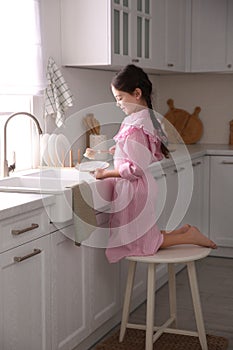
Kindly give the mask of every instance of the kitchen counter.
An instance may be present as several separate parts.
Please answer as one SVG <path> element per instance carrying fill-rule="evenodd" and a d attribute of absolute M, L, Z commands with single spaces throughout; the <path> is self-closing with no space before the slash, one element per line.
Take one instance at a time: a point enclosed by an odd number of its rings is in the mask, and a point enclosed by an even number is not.
<path fill-rule="evenodd" d="M 233 145 L 223 144 L 197 144 L 191 145 L 175 144 L 169 147 L 171 151 L 170 155 L 172 156 L 168 159 L 164 159 L 160 162 L 151 164 L 150 169 L 155 172 L 158 168 L 166 168 L 172 165 L 176 164 L 203 156 L 208 155 L 215 156 L 219 155 L 224 156 L 233 156 Z"/>
<path fill-rule="evenodd" d="M 54 203 L 54 196 L 50 195 L 33 194 L 21 193 L 16 193 L 0 192 L 0 220 L 2 220 L 14 216 L 22 214 L 30 210 L 38 209 L 42 205 L 50 205 Z"/>
<path fill-rule="evenodd" d="M 172 145 L 171 159 L 165 159 L 157 163 L 153 163 L 150 167 L 152 171 L 156 171 L 160 168 L 166 168 L 175 163 L 179 163 L 185 161 L 193 159 L 206 155 L 212 155 L 233 156 L 233 145 L 221 144 L 196 144 L 194 145 L 187 145 L 185 148 L 185 145 Z M 55 197 L 52 195 L 32 194 L 26 193 L 18 193 L 0 192 L 0 220 L 20 214 L 30 210 L 36 209 L 41 206 L 42 201 L 44 205 L 52 205 L 55 201 Z"/>

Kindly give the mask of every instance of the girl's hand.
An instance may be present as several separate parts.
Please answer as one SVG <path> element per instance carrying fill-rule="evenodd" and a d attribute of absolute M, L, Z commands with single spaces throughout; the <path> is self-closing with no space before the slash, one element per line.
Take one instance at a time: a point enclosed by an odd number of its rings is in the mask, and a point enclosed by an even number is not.
<path fill-rule="evenodd" d="M 116 147 L 115 145 L 109 148 L 109 153 L 112 155 L 114 155 Z"/>
<path fill-rule="evenodd" d="M 94 173 L 95 178 L 98 179 L 102 179 L 106 177 L 106 171 L 105 169 L 97 168 Z"/>
<path fill-rule="evenodd" d="M 97 168 L 94 173 L 95 178 L 98 179 L 102 179 L 112 177 L 120 177 L 119 171 L 116 169 L 109 170 L 105 169 Z"/>

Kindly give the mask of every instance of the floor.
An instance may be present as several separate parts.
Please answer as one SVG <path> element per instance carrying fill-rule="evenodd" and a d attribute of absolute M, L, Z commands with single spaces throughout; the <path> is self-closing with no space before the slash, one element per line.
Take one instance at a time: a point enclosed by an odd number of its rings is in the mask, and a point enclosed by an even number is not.
<path fill-rule="evenodd" d="M 209 334 L 226 337 L 229 341 L 229 345 L 228 350 L 233 350 L 233 259 L 214 257 L 208 257 L 201 260 L 196 263 L 198 280 L 206 332 Z M 195 318 L 193 313 L 192 302 L 189 286 L 186 268 L 177 275 L 177 297 L 178 319 L 178 327 L 183 329 L 196 330 Z M 159 325 L 168 318 L 169 309 L 168 300 L 168 289 L 166 284 L 156 294 L 155 317 L 155 324 Z M 145 322 L 145 313 L 146 303 L 144 303 L 130 315 L 130 321 L 137 323 Z M 111 333 L 116 331 L 119 328 L 115 328 Z"/>

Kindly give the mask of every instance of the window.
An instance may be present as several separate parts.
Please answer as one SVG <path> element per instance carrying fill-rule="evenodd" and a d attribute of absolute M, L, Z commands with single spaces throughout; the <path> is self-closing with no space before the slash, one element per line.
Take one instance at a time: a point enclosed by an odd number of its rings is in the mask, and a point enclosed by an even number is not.
<path fill-rule="evenodd" d="M 39 90 L 43 89 L 45 85 L 45 79 L 42 67 L 42 50 L 40 30 L 39 0 L 0 0 L 0 45 L 1 49 L 0 62 L 0 94 L 37 94 Z"/>
<path fill-rule="evenodd" d="M 7 133 L 7 156 L 8 164 L 11 165 L 16 161 L 16 169 L 17 171 L 31 168 L 39 165 L 39 137 L 33 121 L 26 116 L 20 115 L 11 119 L 8 124 L 6 129 Z M 4 126 L 7 119 L 13 113 L 21 111 L 31 112 L 33 107 L 33 97 L 25 95 L 0 95 L 0 102 L 1 110 L 0 114 L 1 146 L 1 152 L 0 159 L 2 159 L 1 163 L 3 166 L 3 146 Z"/>
<path fill-rule="evenodd" d="M 0 62 L 0 123 L 1 141 L 0 145 L 1 149 L 0 158 L 2 171 L 3 149 L 3 130 L 6 119 L 14 112 L 18 112 L 23 111 L 32 113 L 33 103 L 33 95 L 39 94 L 45 87 L 45 75 L 43 71 L 42 49 L 40 27 L 39 0 L 0 0 L 0 45 L 1 49 Z M 13 161 L 13 154 L 16 153 L 16 164 L 17 170 L 20 170 L 33 167 L 35 163 L 34 155 L 38 155 L 38 137 L 35 138 L 35 134 L 39 134 L 35 131 L 34 124 L 29 117 L 20 116 L 12 119 L 7 126 L 7 158 L 10 165 Z"/>

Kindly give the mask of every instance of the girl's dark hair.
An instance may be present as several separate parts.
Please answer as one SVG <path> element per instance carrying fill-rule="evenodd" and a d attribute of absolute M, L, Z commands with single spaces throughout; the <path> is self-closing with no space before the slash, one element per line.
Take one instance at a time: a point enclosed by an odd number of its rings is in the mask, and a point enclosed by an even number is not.
<path fill-rule="evenodd" d="M 142 98 L 144 98 L 149 109 L 151 119 L 154 126 L 158 133 L 161 140 L 161 150 L 165 157 L 169 157 L 169 152 L 167 147 L 168 141 L 167 143 L 167 138 L 161 126 L 154 113 L 151 99 L 152 91 L 152 84 L 147 75 L 140 67 L 130 64 L 117 73 L 113 78 L 111 83 L 117 90 L 129 93 L 129 94 L 133 94 L 136 88 L 140 88 L 142 94 Z"/>

